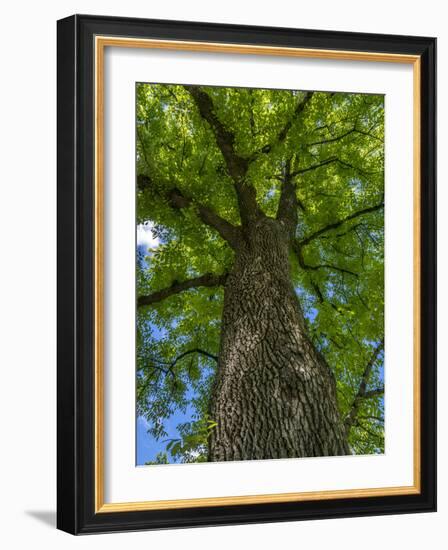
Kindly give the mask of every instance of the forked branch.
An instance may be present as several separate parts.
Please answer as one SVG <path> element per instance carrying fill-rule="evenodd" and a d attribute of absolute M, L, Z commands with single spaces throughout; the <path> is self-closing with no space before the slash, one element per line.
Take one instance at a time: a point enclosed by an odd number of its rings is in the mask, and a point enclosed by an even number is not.
<path fill-rule="evenodd" d="M 173 208 L 179 209 L 193 207 L 201 220 L 207 225 L 215 229 L 221 236 L 225 240 L 234 248 L 238 245 L 240 234 L 240 229 L 229 222 L 217 214 L 213 209 L 198 202 L 182 193 L 177 187 L 173 187 L 167 191 L 162 191 L 160 185 L 156 186 L 151 178 L 146 175 L 138 175 L 137 180 L 138 188 L 142 190 L 152 187 L 154 191 L 160 196 L 164 197 Z"/>
<path fill-rule="evenodd" d="M 225 240 L 235 249 L 238 245 L 240 237 L 240 229 L 221 217 L 211 208 L 198 203 L 191 198 L 186 196 L 177 188 L 173 188 L 168 194 L 169 201 L 172 206 L 179 209 L 186 208 L 190 206 L 194 207 L 199 217 L 203 222 L 216 230 L 221 236 Z"/>

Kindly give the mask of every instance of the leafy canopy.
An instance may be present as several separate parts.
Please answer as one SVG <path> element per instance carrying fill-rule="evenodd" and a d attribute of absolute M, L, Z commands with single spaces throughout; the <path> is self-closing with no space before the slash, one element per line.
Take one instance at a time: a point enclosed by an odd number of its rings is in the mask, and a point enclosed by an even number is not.
<path fill-rule="evenodd" d="M 383 352 L 384 266 L 383 202 L 384 198 L 384 97 L 377 95 L 215 87 L 196 88 L 211 102 L 215 119 L 233 138 L 234 151 L 249 162 L 247 176 L 256 189 L 256 201 L 266 215 L 276 217 L 285 165 L 289 162 L 294 178 L 298 208 L 296 238 L 291 255 L 291 276 L 305 313 L 310 336 L 335 373 L 340 409 L 349 433 L 349 441 L 354 453 L 384 452 Z M 167 422 L 181 414 L 190 418 L 177 426 L 177 437 L 167 441 L 166 452 L 155 457 L 155 463 L 206 460 L 208 434 L 215 424 L 208 414 L 208 403 L 219 351 L 220 323 L 223 304 L 223 287 L 211 285 L 182 288 L 182 283 L 205 275 L 218 277 L 232 268 L 233 250 L 203 213 L 211 212 L 237 227 L 241 222 L 235 191 L 214 127 L 200 109 L 190 87 L 160 84 L 138 84 L 137 89 L 136 122 L 137 144 L 137 223 L 151 231 L 157 245 L 137 251 L 137 296 L 149 296 L 150 306 L 139 304 L 137 319 L 137 412 L 148 420 L 150 436 L 163 441 L 168 438 Z"/>

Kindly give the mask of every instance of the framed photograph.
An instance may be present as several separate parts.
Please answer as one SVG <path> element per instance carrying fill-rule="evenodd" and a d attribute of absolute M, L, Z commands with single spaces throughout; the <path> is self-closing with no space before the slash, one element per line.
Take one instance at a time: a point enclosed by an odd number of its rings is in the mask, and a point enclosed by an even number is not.
<path fill-rule="evenodd" d="M 435 38 L 74 15 L 58 23 L 58 527 L 72 534 L 433 511 L 436 507 L 435 356 L 436 321 L 435 184 Z"/>

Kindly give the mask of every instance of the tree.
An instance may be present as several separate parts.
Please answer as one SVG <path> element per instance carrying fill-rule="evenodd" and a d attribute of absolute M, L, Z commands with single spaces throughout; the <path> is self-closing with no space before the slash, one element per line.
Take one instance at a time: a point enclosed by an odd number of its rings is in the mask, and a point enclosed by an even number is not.
<path fill-rule="evenodd" d="M 167 438 L 165 423 L 177 409 L 192 417 L 178 426 L 179 437 L 169 441 L 166 451 L 175 459 L 186 461 L 263 459 L 382 452 L 384 447 L 383 364 L 383 302 L 384 110 L 382 95 L 141 84 L 137 88 L 137 223 L 149 225 L 160 245 L 141 254 L 137 263 L 138 285 L 137 348 L 138 412 L 149 420 L 153 437 Z"/>

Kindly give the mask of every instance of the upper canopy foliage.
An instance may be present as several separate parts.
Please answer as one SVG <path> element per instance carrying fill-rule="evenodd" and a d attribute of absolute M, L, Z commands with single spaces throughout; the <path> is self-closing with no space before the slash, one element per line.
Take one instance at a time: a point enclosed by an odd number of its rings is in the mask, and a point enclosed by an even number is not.
<path fill-rule="evenodd" d="M 244 177 L 255 188 L 257 205 L 267 216 L 276 217 L 286 165 L 293 180 L 298 205 L 294 244 L 291 253 L 291 277 L 301 301 L 312 338 L 335 373 L 340 408 L 349 432 L 349 441 L 354 453 L 383 452 L 384 442 L 382 352 L 384 295 L 383 291 L 384 111 L 383 96 L 359 94 L 189 86 L 154 84 L 137 85 L 137 224 L 150 223 L 159 245 L 140 254 L 137 267 L 139 303 L 137 325 L 138 411 L 149 420 L 153 436 L 166 439 L 165 421 L 177 410 L 191 413 L 192 421 L 179 427 L 180 437 L 169 445 L 170 456 L 184 461 L 205 460 L 207 433 L 214 426 L 206 411 L 218 353 L 223 291 L 219 284 L 233 263 L 232 230 L 242 223 L 237 193 L 231 165 L 225 149 L 228 144 L 246 172 Z"/>

